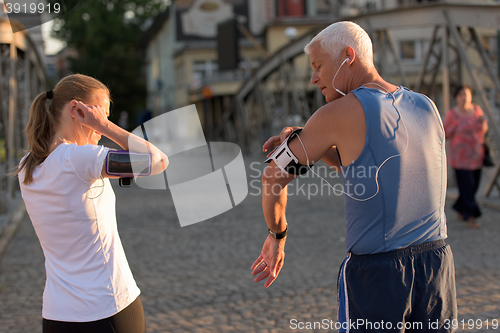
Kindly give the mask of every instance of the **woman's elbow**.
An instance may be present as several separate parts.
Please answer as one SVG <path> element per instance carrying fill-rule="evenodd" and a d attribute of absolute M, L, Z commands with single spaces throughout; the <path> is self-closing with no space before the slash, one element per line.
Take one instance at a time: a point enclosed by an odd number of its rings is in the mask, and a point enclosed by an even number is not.
<path fill-rule="evenodd" d="M 167 156 L 163 153 L 159 153 L 152 155 L 152 165 L 151 174 L 154 175 L 158 174 L 164 171 L 165 171 L 169 164 L 169 160 Z"/>
<path fill-rule="evenodd" d="M 169 164 L 169 161 L 168 156 L 163 153 L 161 153 L 160 156 L 159 162 L 158 162 L 161 168 L 161 171 L 165 171 Z"/>

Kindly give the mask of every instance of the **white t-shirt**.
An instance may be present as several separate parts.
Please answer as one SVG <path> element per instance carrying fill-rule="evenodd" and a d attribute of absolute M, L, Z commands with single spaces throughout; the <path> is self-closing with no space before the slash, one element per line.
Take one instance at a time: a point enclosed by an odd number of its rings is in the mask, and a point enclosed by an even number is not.
<path fill-rule="evenodd" d="M 108 178 L 102 180 L 100 176 L 103 164 L 109 149 L 101 146 L 91 145 L 80 146 L 62 143 L 33 171 L 33 182 L 27 186 L 22 183 L 25 175 L 23 169 L 19 174 L 21 192 L 28 212 L 44 253 L 47 278 L 43 298 L 43 318 L 51 320 L 78 322 L 94 321 L 112 316 L 126 307 L 138 297 L 140 293 L 131 272 L 118 233 L 115 212 L 115 195 Z"/>

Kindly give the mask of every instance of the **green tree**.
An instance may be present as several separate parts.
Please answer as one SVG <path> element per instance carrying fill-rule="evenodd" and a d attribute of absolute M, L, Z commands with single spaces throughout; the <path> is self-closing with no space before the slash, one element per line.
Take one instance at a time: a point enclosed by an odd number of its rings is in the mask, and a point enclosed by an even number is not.
<path fill-rule="evenodd" d="M 54 28 L 54 35 L 76 49 L 79 57 L 71 59 L 71 66 L 70 70 L 74 73 L 80 73 L 92 76 L 100 80 L 110 88 L 113 101 L 113 109 L 110 119 L 114 121 L 118 119 L 120 111 L 125 110 L 129 112 L 129 117 L 132 127 L 136 113 L 145 108 L 146 88 L 143 72 L 143 66 L 145 59 L 144 50 L 137 48 L 140 38 L 148 24 L 158 13 L 165 9 L 169 2 L 165 0 L 80 0 L 77 5 L 55 21 Z M 61 3 L 61 0 L 49 0 L 55 2 Z"/>

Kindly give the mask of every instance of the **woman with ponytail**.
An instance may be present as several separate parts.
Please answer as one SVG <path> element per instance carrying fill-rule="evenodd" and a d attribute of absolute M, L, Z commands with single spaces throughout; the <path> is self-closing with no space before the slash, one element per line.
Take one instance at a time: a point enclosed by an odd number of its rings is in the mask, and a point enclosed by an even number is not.
<path fill-rule="evenodd" d="M 109 121 L 110 92 L 104 84 L 88 76 L 76 74 L 63 78 L 53 90 L 39 94 L 31 105 L 26 129 L 28 140 L 28 154 L 21 160 L 18 170 L 18 175 L 23 199 L 44 253 L 47 279 L 43 296 L 43 333 L 87 333 L 142 333 L 146 331 L 144 313 L 139 296 L 140 292 L 131 273 L 117 230 L 115 210 L 115 195 L 108 179 L 113 177 L 106 173 L 105 162 L 109 149 L 97 144 L 103 134 L 125 149 L 152 154 L 151 174 L 158 174 L 168 166 L 168 158 L 153 145 L 126 131 Z"/>

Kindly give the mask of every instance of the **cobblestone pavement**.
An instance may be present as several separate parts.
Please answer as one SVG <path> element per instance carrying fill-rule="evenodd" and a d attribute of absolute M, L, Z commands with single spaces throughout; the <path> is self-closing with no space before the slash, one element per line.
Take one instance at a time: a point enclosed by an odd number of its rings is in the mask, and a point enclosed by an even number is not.
<path fill-rule="evenodd" d="M 327 188 L 319 186 L 319 179 L 300 179 L 291 187 L 287 214 L 290 227 L 286 250 L 285 266 L 275 283 L 267 289 L 253 281 L 250 266 L 259 254 L 267 232 L 260 205 L 258 165 L 248 166 L 250 159 L 246 158 L 250 184 L 248 197 L 234 209 L 204 222 L 181 228 L 169 192 L 139 189 L 136 185 L 130 189 L 120 188 L 113 182 L 117 197 L 119 231 L 135 278 L 142 291 L 141 298 L 145 309 L 148 333 L 173 332 L 324 332 L 328 330 L 293 330 L 293 322 L 322 322 L 326 320 L 336 320 L 336 279 L 338 268 L 345 256 L 344 240 L 345 224 L 342 198 L 332 194 L 326 195 Z M 478 230 L 467 229 L 464 223 L 457 221 L 449 200 L 447 206 L 449 233 L 448 241 L 455 255 L 460 332 L 492 332 L 495 319 L 500 321 L 500 258 L 497 254 L 500 248 L 500 231 L 499 212 L 485 208 L 481 220 L 483 227 Z M 16 333 L 41 332 L 41 301 L 45 278 L 43 254 L 29 219 L 25 217 L 0 260 L 0 332 Z M 308 186 L 310 191 L 322 189 L 324 194 L 307 197 Z M 469 329 L 470 320 L 474 321 L 473 329 Z"/>

